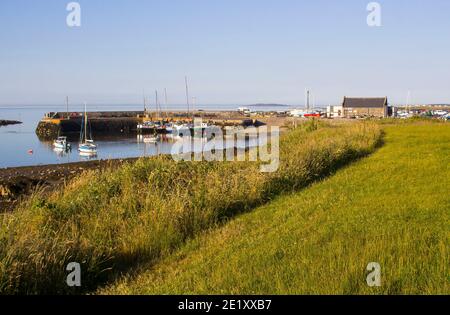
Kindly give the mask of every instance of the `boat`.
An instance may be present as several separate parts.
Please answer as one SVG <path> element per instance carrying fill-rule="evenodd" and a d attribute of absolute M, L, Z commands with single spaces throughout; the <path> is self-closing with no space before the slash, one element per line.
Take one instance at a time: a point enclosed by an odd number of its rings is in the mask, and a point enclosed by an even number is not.
<path fill-rule="evenodd" d="M 147 129 L 152 130 L 156 128 L 156 126 L 155 122 L 151 121 L 145 121 L 141 124 L 138 124 L 137 127 L 139 129 Z"/>
<path fill-rule="evenodd" d="M 306 113 L 302 116 L 306 118 L 309 117 L 315 117 L 320 118 L 321 116 L 322 115 L 318 112 L 308 112 L 310 113 Z"/>
<path fill-rule="evenodd" d="M 187 129 L 189 128 L 188 124 L 179 123 L 175 123 L 174 125 L 173 123 L 173 130 L 178 131 L 183 129 Z"/>
<path fill-rule="evenodd" d="M 67 142 L 67 137 L 59 136 L 53 143 L 53 145 L 55 149 L 64 150 L 68 150 L 71 148 L 71 144 Z"/>
<path fill-rule="evenodd" d="M 174 130 L 174 128 L 172 124 L 168 124 L 167 126 L 166 124 L 166 130 L 167 134 L 172 134 Z"/>
<path fill-rule="evenodd" d="M 165 129 L 168 134 L 171 134 L 176 128 L 173 123 L 166 123 L 165 125 Z"/>
<path fill-rule="evenodd" d="M 96 155 L 97 153 L 97 146 L 92 139 L 89 139 L 87 135 L 87 126 L 88 120 L 86 108 L 86 103 L 85 106 L 85 112 L 84 114 L 82 126 L 80 134 L 80 143 L 78 149 L 80 153 L 80 155 Z"/>
<path fill-rule="evenodd" d="M 80 144 L 78 149 L 80 153 L 95 154 L 97 153 L 97 145 L 92 141 L 94 140 L 85 140 L 85 142 Z"/>
<path fill-rule="evenodd" d="M 156 124 L 156 132 L 159 134 L 166 134 L 170 132 L 172 132 L 171 125 L 168 124 L 164 122 L 159 122 L 159 120 Z M 169 130 L 168 128 L 169 126 Z"/>
<path fill-rule="evenodd" d="M 159 141 L 160 140 L 160 136 L 158 135 L 150 135 L 152 136 L 147 136 L 143 137 L 143 142 L 146 143 L 155 143 Z"/>
<path fill-rule="evenodd" d="M 198 125 L 194 125 L 194 127 L 192 128 L 197 129 L 205 129 L 209 127 L 209 124 L 207 123 L 202 122 L 202 123 Z"/>
<path fill-rule="evenodd" d="M 191 137 L 191 131 L 193 128 L 194 127 L 193 124 L 185 123 L 179 124 L 181 123 L 177 123 L 173 125 L 172 133 L 173 133 L 175 139 L 180 139 L 184 137 Z"/>

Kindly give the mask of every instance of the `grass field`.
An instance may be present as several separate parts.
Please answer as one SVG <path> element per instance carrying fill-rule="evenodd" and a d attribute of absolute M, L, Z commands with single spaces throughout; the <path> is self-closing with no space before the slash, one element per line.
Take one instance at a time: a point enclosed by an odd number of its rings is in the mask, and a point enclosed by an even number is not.
<path fill-rule="evenodd" d="M 2 215 L 0 225 L 0 293 L 21 293 L 30 294 L 47 293 L 68 294 L 88 292 L 141 264 L 153 265 L 184 244 L 188 240 L 208 229 L 223 225 L 225 221 L 240 213 L 248 212 L 280 195 L 301 189 L 314 181 L 329 175 L 341 167 L 374 151 L 381 139 L 380 127 L 370 122 L 346 124 L 337 126 L 313 122 L 285 134 L 280 141 L 280 167 L 276 173 L 260 173 L 258 162 L 174 162 L 170 156 L 146 158 L 119 168 L 85 172 L 50 195 L 37 191 L 29 200 L 25 200 L 14 212 Z M 68 287 L 65 280 L 68 273 L 65 268 L 69 262 L 80 262 L 82 273 L 82 288 Z"/>
<path fill-rule="evenodd" d="M 222 227 L 200 235 L 155 265 L 144 265 L 114 284 L 99 291 L 104 294 L 339 294 L 450 294 L 450 261 L 449 256 L 450 234 L 450 124 L 415 122 L 396 125 L 385 125 L 385 145 L 374 154 L 340 170 L 334 175 L 299 192 L 281 196 L 251 212 L 240 215 Z M 381 287 L 368 287 L 366 281 L 368 262 L 378 262 L 381 266 Z"/>

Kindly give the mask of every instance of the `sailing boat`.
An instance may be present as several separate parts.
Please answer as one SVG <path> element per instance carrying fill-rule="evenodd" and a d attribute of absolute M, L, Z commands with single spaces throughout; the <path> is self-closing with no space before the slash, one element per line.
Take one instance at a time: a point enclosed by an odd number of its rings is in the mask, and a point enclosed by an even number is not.
<path fill-rule="evenodd" d="M 146 143 L 158 143 L 156 142 L 160 141 L 161 137 L 158 135 L 152 135 L 148 136 L 144 136 L 143 138 L 143 142 Z"/>
<path fill-rule="evenodd" d="M 59 132 L 58 131 L 58 136 L 56 140 L 54 140 L 53 145 L 55 150 L 60 151 L 62 150 L 67 151 L 71 149 L 71 144 L 67 141 L 67 137 L 61 136 L 59 136 Z M 69 119 L 69 110 L 68 112 L 69 104 L 69 100 L 67 95 L 66 97 L 66 99 L 67 117 L 65 118 Z"/>
<path fill-rule="evenodd" d="M 53 147 L 54 145 L 55 150 L 63 150 L 67 151 L 70 150 L 71 146 L 71 144 L 67 142 L 67 137 L 59 136 L 58 137 L 53 143 Z"/>
<path fill-rule="evenodd" d="M 85 111 L 83 119 L 82 124 L 80 135 L 80 142 L 79 147 L 78 149 L 81 155 L 96 155 L 97 153 L 97 146 L 92 139 L 89 139 L 87 135 L 87 125 L 88 121 L 86 107 L 86 102 L 85 105 Z"/>

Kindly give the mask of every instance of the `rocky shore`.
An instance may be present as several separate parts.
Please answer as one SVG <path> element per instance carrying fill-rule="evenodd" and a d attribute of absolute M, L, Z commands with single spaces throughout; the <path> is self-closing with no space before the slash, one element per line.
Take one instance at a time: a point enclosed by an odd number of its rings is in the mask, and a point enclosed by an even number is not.
<path fill-rule="evenodd" d="M 1 120 L 0 118 L 0 126 L 5 126 L 9 125 L 22 124 L 22 122 L 13 120 Z"/>
<path fill-rule="evenodd" d="M 108 167 L 116 167 L 128 161 L 135 161 L 136 158 L 128 159 L 106 160 L 100 160 L 81 162 L 62 164 L 33 166 L 6 168 L 0 169 L 0 213 L 14 210 L 20 200 L 28 196 L 39 187 L 47 191 L 50 191 L 84 171 L 94 169 L 100 169 Z"/>

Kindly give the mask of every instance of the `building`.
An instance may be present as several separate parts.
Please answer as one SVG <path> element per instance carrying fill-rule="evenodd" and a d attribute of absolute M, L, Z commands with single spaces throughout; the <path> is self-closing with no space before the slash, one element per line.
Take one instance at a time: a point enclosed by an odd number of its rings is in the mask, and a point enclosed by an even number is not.
<path fill-rule="evenodd" d="M 249 108 L 245 107 L 239 107 L 238 110 L 239 113 L 241 113 L 246 116 L 250 116 L 251 112 L 251 110 Z"/>
<path fill-rule="evenodd" d="M 391 114 L 388 108 L 388 101 L 387 97 L 367 98 L 362 98 L 344 97 L 342 105 L 343 116 L 348 118 L 359 117 L 387 117 Z"/>
<path fill-rule="evenodd" d="M 343 110 L 342 106 L 334 106 L 330 105 L 328 106 L 327 107 L 327 112 L 326 116 L 329 118 L 333 118 L 342 117 L 343 115 Z"/>

